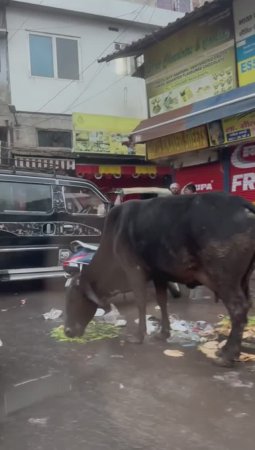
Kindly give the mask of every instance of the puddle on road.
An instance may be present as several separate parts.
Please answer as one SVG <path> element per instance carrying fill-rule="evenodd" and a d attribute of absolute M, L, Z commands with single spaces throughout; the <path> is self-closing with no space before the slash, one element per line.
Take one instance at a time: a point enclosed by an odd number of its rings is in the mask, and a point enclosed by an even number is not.
<path fill-rule="evenodd" d="M 72 385 L 69 378 L 61 374 L 57 374 L 49 374 L 33 379 L 23 381 L 12 386 L 4 395 L 4 402 L 2 414 L 4 416 L 25 408 L 49 398 L 63 394 L 72 390 Z"/>

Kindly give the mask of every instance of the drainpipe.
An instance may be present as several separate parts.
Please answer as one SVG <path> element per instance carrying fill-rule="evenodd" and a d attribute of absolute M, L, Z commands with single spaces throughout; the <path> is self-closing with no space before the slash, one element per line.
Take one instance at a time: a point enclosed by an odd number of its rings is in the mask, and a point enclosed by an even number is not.
<path fill-rule="evenodd" d="M 230 191 L 230 152 L 228 148 L 224 148 L 223 150 L 222 148 L 221 158 L 223 170 L 223 186 L 224 192 L 229 193 Z"/>

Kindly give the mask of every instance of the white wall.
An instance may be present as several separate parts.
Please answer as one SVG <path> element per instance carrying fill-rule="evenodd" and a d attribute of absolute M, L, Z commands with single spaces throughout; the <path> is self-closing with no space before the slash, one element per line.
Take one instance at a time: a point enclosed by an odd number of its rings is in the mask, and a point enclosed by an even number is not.
<path fill-rule="evenodd" d="M 183 14 L 178 12 L 165 10 L 155 7 L 155 1 L 147 0 L 141 0 L 142 4 L 134 5 L 134 1 L 126 0 L 65 0 L 13 0 L 13 3 L 17 4 L 17 5 L 25 3 L 32 6 L 37 5 L 50 8 L 56 8 L 68 11 L 74 11 L 78 13 L 88 13 L 92 15 L 99 15 L 108 18 L 120 18 L 124 21 L 132 21 L 143 24 L 150 23 L 159 26 L 165 26 L 170 22 L 174 21 L 178 18 L 183 16 Z"/>
<path fill-rule="evenodd" d="M 145 88 L 144 80 L 130 77 L 122 77 L 116 74 L 116 62 L 97 64 L 96 58 L 114 51 L 114 41 L 128 43 L 141 37 L 143 33 L 136 28 L 120 27 L 118 32 L 108 31 L 111 22 L 99 22 L 73 16 L 74 17 L 46 12 L 10 7 L 7 11 L 8 46 L 11 96 L 11 103 L 15 105 L 17 111 L 57 113 L 70 113 L 74 111 L 87 113 L 125 116 L 143 118 L 147 115 Z M 81 80 L 74 81 L 31 76 L 28 39 L 29 31 L 76 37 L 80 38 L 80 62 Z"/>

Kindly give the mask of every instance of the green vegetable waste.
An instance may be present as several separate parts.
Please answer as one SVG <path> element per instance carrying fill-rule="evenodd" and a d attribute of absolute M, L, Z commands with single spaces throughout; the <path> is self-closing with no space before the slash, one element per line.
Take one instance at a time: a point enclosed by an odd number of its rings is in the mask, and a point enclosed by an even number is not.
<path fill-rule="evenodd" d="M 64 326 L 62 325 L 51 330 L 50 336 L 58 341 L 63 342 L 73 342 L 82 344 L 94 341 L 106 339 L 112 339 L 118 337 L 120 332 L 120 329 L 114 325 L 105 323 L 98 323 L 92 320 L 87 327 L 85 333 L 82 337 L 73 338 L 69 338 L 65 336 L 64 331 Z"/>

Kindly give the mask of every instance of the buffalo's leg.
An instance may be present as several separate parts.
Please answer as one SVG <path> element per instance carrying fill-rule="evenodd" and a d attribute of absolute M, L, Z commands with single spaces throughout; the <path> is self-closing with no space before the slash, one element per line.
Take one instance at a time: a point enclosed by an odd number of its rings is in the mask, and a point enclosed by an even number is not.
<path fill-rule="evenodd" d="M 228 292 L 228 297 L 226 297 L 226 294 L 220 295 L 229 313 L 231 322 L 231 331 L 226 344 L 225 345 L 218 354 L 219 358 L 218 363 L 222 365 L 229 366 L 240 356 L 242 339 L 244 329 L 247 322 L 247 316 L 250 306 L 250 301 L 245 294 L 243 289 L 240 287 L 235 291 L 232 290 Z"/>
<path fill-rule="evenodd" d="M 159 335 L 158 336 L 159 338 L 166 339 L 170 336 L 170 325 L 167 308 L 167 287 L 168 287 L 167 283 L 155 280 L 154 283 L 155 285 L 157 302 L 160 307 L 161 311 L 161 330 Z"/>
<path fill-rule="evenodd" d="M 128 336 L 128 342 L 140 344 L 143 343 L 146 332 L 146 314 L 147 292 L 147 283 L 145 275 L 139 267 L 134 270 L 128 270 L 128 277 L 130 281 L 130 285 L 132 288 L 138 310 L 139 316 L 138 329 L 137 333 L 133 336 Z"/>

